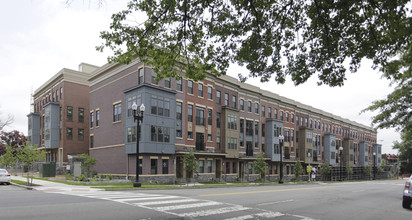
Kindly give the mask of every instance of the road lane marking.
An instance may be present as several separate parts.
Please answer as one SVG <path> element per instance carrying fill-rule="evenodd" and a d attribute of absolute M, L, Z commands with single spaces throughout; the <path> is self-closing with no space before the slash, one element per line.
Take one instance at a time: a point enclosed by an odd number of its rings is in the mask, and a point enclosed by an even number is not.
<path fill-rule="evenodd" d="M 272 190 L 258 191 L 238 192 L 230 193 L 208 194 L 198 195 L 204 197 L 211 196 L 215 196 L 232 195 L 249 194 L 260 193 L 277 192 L 297 191 L 302 190 L 307 190 L 324 188 L 328 188 L 343 187 L 341 186 L 324 186 L 320 187 L 311 187 L 303 188 L 285 189 Z"/>
<path fill-rule="evenodd" d="M 262 203 L 256 205 L 258 206 L 269 205 L 283 203 L 292 202 L 296 201 L 292 199 L 293 200 L 288 200 L 278 201 L 266 203 Z"/>
<path fill-rule="evenodd" d="M 122 203 L 132 201 L 150 200 L 163 199 L 171 199 L 178 198 L 178 196 L 161 196 L 157 197 L 140 197 L 134 198 L 118 199 L 113 199 L 112 201 L 120 202 Z"/>
<path fill-rule="evenodd" d="M 174 203 L 180 203 L 195 202 L 200 200 L 194 199 L 180 199 L 178 200 L 172 200 L 160 201 L 144 202 L 136 203 L 132 203 L 135 205 L 142 206 L 159 205 Z"/>
<path fill-rule="evenodd" d="M 196 208 L 208 206 L 219 205 L 223 204 L 222 203 L 213 201 L 203 201 L 200 203 L 196 203 L 180 205 L 169 206 L 157 207 L 153 208 L 158 211 L 164 211 L 177 210 L 181 209 Z"/>
<path fill-rule="evenodd" d="M 279 212 L 265 212 L 263 213 L 259 213 L 255 215 L 257 216 L 267 218 L 274 218 L 286 215 Z"/>
<path fill-rule="evenodd" d="M 203 210 L 195 212 L 176 214 L 177 215 L 180 217 L 186 217 L 191 218 L 208 216 L 213 215 L 221 214 L 225 213 L 241 211 L 251 209 L 251 208 L 239 206 L 232 206 L 234 207 L 230 207 L 215 209 Z"/>

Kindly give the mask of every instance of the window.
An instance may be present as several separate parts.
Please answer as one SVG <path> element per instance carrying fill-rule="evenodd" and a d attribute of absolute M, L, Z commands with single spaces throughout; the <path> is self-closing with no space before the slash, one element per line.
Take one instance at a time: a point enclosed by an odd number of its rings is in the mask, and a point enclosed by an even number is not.
<path fill-rule="evenodd" d="M 227 106 L 229 105 L 229 94 L 227 93 L 225 93 L 224 101 L 224 105 Z"/>
<path fill-rule="evenodd" d="M 299 124 L 299 116 L 296 115 L 296 120 L 298 126 Z"/>
<path fill-rule="evenodd" d="M 217 136 L 216 139 L 216 149 L 220 149 L 221 147 L 221 145 L 220 136 Z"/>
<path fill-rule="evenodd" d="M 142 67 L 140 70 L 139 68 L 138 83 L 139 84 L 143 84 L 144 82 L 144 70 Z"/>
<path fill-rule="evenodd" d="M 253 121 L 247 120 L 246 121 L 246 135 L 249 136 L 253 136 Z"/>
<path fill-rule="evenodd" d="M 157 159 L 151 159 L 151 174 L 157 174 Z"/>
<path fill-rule="evenodd" d="M 176 82 L 176 88 L 178 91 L 182 91 L 182 79 L 177 79 Z"/>
<path fill-rule="evenodd" d="M 198 87 L 198 95 L 199 97 L 203 97 L 203 84 L 200 84 L 199 82 Z"/>
<path fill-rule="evenodd" d="M 142 174 L 143 169 L 142 165 L 142 161 L 144 160 L 140 159 L 139 160 L 139 174 Z"/>
<path fill-rule="evenodd" d="M 204 127 L 205 123 L 205 113 L 204 115 L 205 109 L 201 107 L 196 107 L 196 125 L 203 125 Z"/>
<path fill-rule="evenodd" d="M 259 104 L 257 103 L 255 103 L 255 113 L 258 114 L 259 114 Z"/>
<path fill-rule="evenodd" d="M 237 97 L 236 96 L 232 96 L 232 100 L 233 108 L 237 108 Z"/>
<path fill-rule="evenodd" d="M 287 111 L 285 114 L 286 121 L 289 122 L 289 113 Z"/>
<path fill-rule="evenodd" d="M 189 139 L 193 139 L 193 132 L 192 131 L 188 131 L 187 139 L 188 138 Z"/>
<path fill-rule="evenodd" d="M 94 112 L 91 112 L 90 115 L 90 127 L 92 128 L 94 125 Z"/>
<path fill-rule="evenodd" d="M 305 126 L 308 127 L 308 118 L 305 118 Z"/>
<path fill-rule="evenodd" d="M 99 124 L 100 118 L 100 110 L 97 110 L 96 113 L 96 127 L 98 127 L 100 123 Z"/>
<path fill-rule="evenodd" d="M 280 111 L 280 120 L 284 121 L 283 120 L 283 111 Z"/>
<path fill-rule="evenodd" d="M 119 104 L 114 104 L 113 107 L 113 122 L 116 122 L 121 120 L 121 103 L 117 103 Z"/>
<path fill-rule="evenodd" d="M 127 130 L 127 142 L 129 143 L 138 141 L 137 140 L 136 131 L 136 127 L 134 126 L 132 127 L 128 127 Z"/>
<path fill-rule="evenodd" d="M 228 124 L 227 122 L 228 126 L 228 129 L 237 130 L 237 116 L 229 114 L 228 114 L 227 118 Z"/>
<path fill-rule="evenodd" d="M 80 122 L 84 122 L 84 108 L 79 108 L 78 111 L 78 121 Z"/>
<path fill-rule="evenodd" d="M 274 109 L 274 118 L 277 119 L 278 119 L 278 110 L 276 109 Z"/>
<path fill-rule="evenodd" d="M 151 125 L 151 141 L 154 142 L 162 142 L 169 143 L 170 141 L 170 128 L 158 126 Z"/>
<path fill-rule="evenodd" d="M 169 160 L 167 159 L 162 159 L 162 174 L 168 174 L 169 164 Z"/>
<path fill-rule="evenodd" d="M 240 133 L 243 134 L 244 132 L 244 119 L 240 119 Z"/>
<path fill-rule="evenodd" d="M 151 98 L 151 114 L 155 114 L 156 115 L 169 117 L 170 115 L 170 99 L 158 96 L 152 95 Z"/>
<path fill-rule="evenodd" d="M 221 92 L 217 90 L 216 93 L 216 102 L 217 104 L 221 104 Z"/>
<path fill-rule="evenodd" d="M 90 148 L 94 148 L 94 136 L 90 136 Z"/>
<path fill-rule="evenodd" d="M 72 140 L 73 136 L 73 129 L 71 128 L 66 128 L 66 137 L 68 140 Z"/>
<path fill-rule="evenodd" d="M 170 88 L 171 88 L 171 79 L 169 78 L 165 78 L 164 84 L 165 82 L 165 87 Z"/>
<path fill-rule="evenodd" d="M 188 105 L 188 122 L 193 122 L 193 105 L 189 104 Z"/>
<path fill-rule="evenodd" d="M 64 98 L 63 97 L 62 94 L 63 96 L 63 88 L 61 86 L 60 91 L 60 99 Z"/>
<path fill-rule="evenodd" d="M 84 129 L 78 129 L 78 139 L 79 141 L 83 141 L 84 139 Z"/>
<path fill-rule="evenodd" d="M 73 107 L 71 106 L 67 106 L 67 110 L 66 115 L 68 121 L 73 121 Z"/>
<path fill-rule="evenodd" d="M 259 134 L 259 122 L 255 122 L 255 126 L 254 131 L 255 129 L 255 135 L 258 136 Z"/>
<path fill-rule="evenodd" d="M 271 118 L 272 116 L 272 111 L 271 107 L 268 107 L 268 118 Z"/>
<path fill-rule="evenodd" d="M 208 109 L 208 125 L 212 125 L 212 109 Z"/>
<path fill-rule="evenodd" d="M 244 101 L 245 100 L 241 99 L 239 101 L 240 110 L 244 111 Z"/>
<path fill-rule="evenodd" d="M 232 169 L 233 173 L 236 173 L 237 171 L 236 167 L 237 169 L 237 165 L 236 162 L 233 162 L 232 165 Z"/>
<path fill-rule="evenodd" d="M 310 120 L 310 128 L 312 128 L 312 120 Z"/>
<path fill-rule="evenodd" d="M 230 162 L 226 162 L 226 174 L 229 174 L 230 172 Z"/>
<path fill-rule="evenodd" d="M 207 160 L 207 171 L 208 173 L 212 173 L 212 160 Z"/>
<path fill-rule="evenodd" d="M 262 124 L 262 137 L 265 137 L 265 124 Z"/>
<path fill-rule="evenodd" d="M 178 120 L 182 120 L 182 102 L 176 102 L 176 119 Z"/>
<path fill-rule="evenodd" d="M 212 141 L 212 134 L 209 133 L 207 137 L 208 142 L 209 141 Z"/>
<path fill-rule="evenodd" d="M 291 114 L 291 122 L 294 123 L 294 114 Z"/>
<path fill-rule="evenodd" d="M 237 138 L 230 137 L 229 136 L 227 140 L 228 144 L 228 149 L 237 149 Z"/>
<path fill-rule="evenodd" d="M 212 99 L 212 87 L 210 86 L 209 85 L 207 90 L 208 94 L 208 98 L 207 96 L 208 99 Z"/>
<path fill-rule="evenodd" d="M 195 149 L 199 151 L 204 151 L 205 149 L 205 144 L 204 133 L 196 132 Z"/>
<path fill-rule="evenodd" d="M 261 108 L 262 117 L 265 117 L 265 106 L 262 105 Z"/>
<path fill-rule="evenodd" d="M 198 161 L 199 163 L 199 173 L 204 173 L 204 160 L 200 160 Z"/>
<path fill-rule="evenodd" d="M 156 82 L 157 73 L 152 69 L 152 81 L 150 81 L 154 84 L 158 84 L 157 80 Z"/>
<path fill-rule="evenodd" d="M 248 103 L 248 112 L 252 112 L 251 102 L 249 100 Z"/>
<path fill-rule="evenodd" d="M 137 106 L 140 107 L 142 103 L 141 95 L 136 95 L 138 96 L 133 96 L 128 98 L 127 101 L 127 115 L 128 117 L 132 117 L 133 115 L 133 111 L 132 107 L 133 103 L 136 103 Z"/>
<path fill-rule="evenodd" d="M 193 81 L 192 80 L 188 80 L 188 92 L 189 94 L 193 94 Z"/>
<path fill-rule="evenodd" d="M 219 112 L 217 112 L 216 115 L 216 127 L 219 128 L 220 128 L 221 117 L 221 113 Z"/>

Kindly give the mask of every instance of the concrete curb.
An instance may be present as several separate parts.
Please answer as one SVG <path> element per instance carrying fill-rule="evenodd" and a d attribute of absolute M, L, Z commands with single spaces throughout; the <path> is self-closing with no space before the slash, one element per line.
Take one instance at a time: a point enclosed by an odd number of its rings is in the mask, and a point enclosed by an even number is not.
<path fill-rule="evenodd" d="M 14 186 L 21 187 L 19 188 L 24 188 L 28 190 L 33 190 L 33 187 L 23 185 L 19 184 L 18 184 L 11 182 L 10 184 Z"/>

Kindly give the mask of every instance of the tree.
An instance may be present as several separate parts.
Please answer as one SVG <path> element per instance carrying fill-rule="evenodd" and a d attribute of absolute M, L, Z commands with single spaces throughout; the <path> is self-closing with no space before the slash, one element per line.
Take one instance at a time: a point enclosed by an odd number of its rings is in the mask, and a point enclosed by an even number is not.
<path fill-rule="evenodd" d="M 14 118 L 13 116 L 9 114 L 6 119 L 2 119 L 0 116 L 0 131 L 2 131 L 5 126 L 9 125 L 14 122 Z"/>
<path fill-rule="evenodd" d="M 301 176 L 304 172 L 303 173 L 303 168 L 301 164 L 300 160 L 297 160 L 295 164 L 294 169 L 295 177 L 296 181 L 299 181 L 300 174 Z"/>
<path fill-rule="evenodd" d="M 319 171 L 322 176 L 323 179 L 325 179 L 325 177 L 331 173 L 331 168 L 328 164 L 330 163 L 327 161 L 326 162 L 322 164 Z"/>
<path fill-rule="evenodd" d="M 91 175 L 93 172 L 92 168 L 94 167 L 97 162 L 97 159 L 93 158 L 86 154 L 79 154 L 81 155 L 77 155 L 82 159 L 82 166 L 81 164 L 82 173 L 86 175 L 86 177 L 91 177 Z"/>
<path fill-rule="evenodd" d="M 189 154 L 184 155 L 184 169 L 187 173 L 187 181 L 189 181 L 191 177 L 192 179 L 193 173 L 199 166 L 198 162 L 197 161 L 194 153 L 192 149 L 190 149 L 188 153 Z"/>
<path fill-rule="evenodd" d="M 0 131 L 0 155 L 6 153 L 6 146 L 11 146 L 13 151 L 17 150 L 19 147 L 23 146 L 24 143 L 26 143 L 27 139 L 24 135 L 24 134 L 16 130 L 9 132 Z"/>
<path fill-rule="evenodd" d="M 256 173 L 260 174 L 260 179 L 263 181 L 265 181 L 266 168 L 266 164 L 263 152 L 260 152 L 257 158 L 254 162 L 254 169 Z"/>
<path fill-rule="evenodd" d="M 394 143 L 393 149 L 395 149 L 399 151 L 400 168 L 401 173 L 412 173 L 412 131 L 407 131 L 409 132 L 402 132 L 401 135 L 401 140 L 400 142 L 396 141 Z"/>
<path fill-rule="evenodd" d="M 371 167 L 368 165 L 366 165 L 363 169 L 363 173 L 365 176 L 369 176 L 370 179 L 371 170 Z"/>
<path fill-rule="evenodd" d="M 389 59 L 397 60 L 396 55 L 405 54 L 412 55 L 411 51 L 405 49 L 411 44 L 410 27 L 412 20 L 410 9 L 410 0 L 389 1 L 385 0 L 357 1 L 307 0 L 283 1 L 263 1 L 241 0 L 218 1 L 202 0 L 197 1 L 177 0 L 132 0 L 124 11 L 112 15 L 111 31 L 100 32 L 104 43 L 96 48 L 101 51 L 108 48 L 114 52 L 109 61 L 129 63 L 137 57 L 147 64 L 152 65 L 159 79 L 167 77 L 180 77 L 180 72 L 185 72 L 185 76 L 197 80 L 205 78 L 205 71 L 218 75 L 225 74 L 230 63 L 236 63 L 247 68 L 250 72 L 248 77 L 260 77 L 262 82 L 267 81 L 273 76 L 278 83 L 284 83 L 287 76 L 297 85 L 305 82 L 313 74 L 318 73 L 319 83 L 334 86 L 343 86 L 346 72 L 345 62 L 348 61 L 350 72 L 356 72 L 360 66 L 361 60 L 365 58 L 373 60 L 373 68 L 387 68 Z M 136 11 L 145 21 L 128 22 Z M 239 75 L 243 81 L 245 76 Z"/>
<path fill-rule="evenodd" d="M 347 162 L 345 170 L 345 173 L 347 174 L 347 178 L 349 181 L 349 176 L 353 174 L 353 170 L 349 163 L 350 162 Z"/>
<path fill-rule="evenodd" d="M 16 155 L 15 157 L 15 152 L 12 147 L 13 146 L 7 145 L 6 147 L 6 151 L 0 158 L 0 164 L 2 164 L 7 170 L 7 167 L 14 165 L 17 160 Z"/>
<path fill-rule="evenodd" d="M 27 184 L 29 185 L 31 184 L 29 180 L 30 178 L 30 169 L 36 162 L 44 160 L 46 155 L 45 151 L 43 151 L 38 149 L 37 145 L 31 146 L 30 147 L 30 143 L 24 143 L 22 147 L 18 150 L 17 158 L 23 165 L 24 166 L 28 167 L 29 172 L 27 174 Z"/>

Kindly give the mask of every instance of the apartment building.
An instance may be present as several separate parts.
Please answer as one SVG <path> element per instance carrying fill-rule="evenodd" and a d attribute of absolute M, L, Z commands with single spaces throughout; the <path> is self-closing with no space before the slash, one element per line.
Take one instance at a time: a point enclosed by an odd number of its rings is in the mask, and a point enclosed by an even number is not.
<path fill-rule="evenodd" d="M 184 170 L 184 155 L 193 150 L 200 165 L 194 177 L 201 181 L 235 181 L 239 180 L 252 181 L 260 177 L 254 172 L 253 163 L 262 151 L 268 166 L 266 177 L 269 181 L 279 179 L 280 161 L 283 161 L 285 177 L 292 177 L 294 165 L 298 159 L 304 165 L 320 166 L 323 162 L 333 166 L 361 166 L 372 165 L 375 154 L 377 166 L 381 164 L 381 146 L 376 143 L 378 133 L 372 128 L 340 117 L 245 83 L 241 83 L 237 79 L 227 76 L 218 77 L 208 74 L 204 80 L 196 82 L 188 78 L 176 79 L 165 78 L 156 83 L 156 74 L 150 66 L 136 60 L 128 65 L 112 63 L 99 67 L 81 63 L 78 71 L 63 69 L 33 93 L 32 111 L 29 115 L 29 139 L 47 152 L 47 160 L 65 164 L 69 155 L 87 153 L 98 160 L 95 168 L 99 173 L 133 177 L 136 172 L 136 160 L 138 160 L 140 177 L 143 182 L 173 182 L 186 178 L 188 174 Z M 139 106 L 143 103 L 146 107 L 138 135 L 132 111 L 133 102 Z M 136 143 L 139 139 L 139 158 L 136 157 Z"/>
<path fill-rule="evenodd" d="M 89 129 L 88 125 L 89 117 L 89 84 L 88 80 L 91 72 L 98 68 L 89 64 L 83 63 L 79 65 L 79 71 L 68 69 L 63 69 L 56 74 L 36 90 L 32 95 L 31 112 L 28 116 L 28 138 L 32 145 L 38 145 L 39 149 L 46 151 L 46 162 L 55 162 L 60 166 L 67 163 L 69 155 L 75 155 L 83 153 L 88 153 L 89 147 Z"/>
<path fill-rule="evenodd" d="M 199 181 L 222 180 L 226 181 L 245 180 L 253 180 L 259 177 L 254 173 L 253 164 L 260 152 L 264 152 L 268 166 L 267 179 L 278 179 L 281 147 L 285 175 L 292 175 L 295 163 L 298 159 L 306 165 L 318 166 L 324 162 L 333 166 L 342 165 L 363 166 L 372 164 L 373 152 L 380 153 L 381 146 L 376 143 L 376 131 L 372 128 L 337 116 L 245 83 L 228 76 L 216 77 L 209 74 L 204 80 L 196 82 L 189 79 L 165 79 L 155 82 L 156 73 L 143 63 L 136 61 L 128 65 L 112 63 L 104 65 L 92 73 L 89 78 L 90 89 L 89 124 L 89 154 L 98 160 L 96 167 L 99 173 L 118 175 L 134 176 L 136 169 L 136 141 L 140 140 L 139 172 L 143 181 L 173 182 L 187 175 L 184 170 L 183 158 L 190 148 L 194 151 L 199 163 L 199 168 L 195 176 Z M 143 102 L 146 108 L 138 139 L 131 107 L 134 102 L 139 106 Z M 279 139 L 280 134 L 284 136 L 283 141 Z"/>

